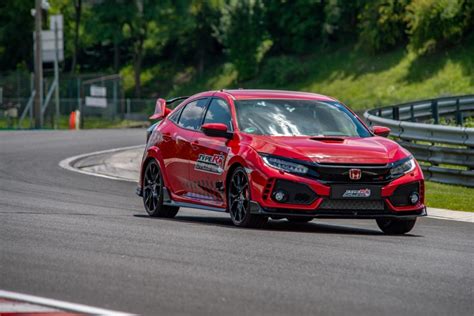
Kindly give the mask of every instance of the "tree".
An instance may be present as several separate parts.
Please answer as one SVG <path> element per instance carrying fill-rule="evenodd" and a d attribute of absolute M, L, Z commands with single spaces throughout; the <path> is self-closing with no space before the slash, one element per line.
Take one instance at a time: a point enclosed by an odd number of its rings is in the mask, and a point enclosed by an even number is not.
<path fill-rule="evenodd" d="M 82 10 L 82 0 L 73 0 L 73 4 L 75 12 L 75 18 L 74 39 L 74 48 L 71 67 L 71 72 L 72 74 L 75 70 L 77 62 L 77 57 L 79 48 L 80 30 L 80 26 Z"/>
<path fill-rule="evenodd" d="M 263 0 L 265 14 L 264 18 L 265 22 L 265 27 L 269 34 L 273 42 L 272 52 L 277 53 L 304 53 L 319 43 L 321 36 L 321 31 L 324 20 L 323 2 L 320 0 L 295 0 L 291 1 L 281 0 Z"/>
<path fill-rule="evenodd" d="M 217 45 L 216 39 L 213 35 L 213 30 L 219 22 L 219 10 L 222 5 L 220 0 L 195 0 L 191 2 L 192 31 L 190 33 L 190 40 L 192 40 L 193 46 L 196 50 L 198 75 L 202 76 L 205 67 L 205 63 L 209 56 Z"/>
<path fill-rule="evenodd" d="M 14 69 L 19 63 L 32 63 L 33 39 L 32 34 L 34 27 L 34 19 L 29 11 L 34 7 L 34 3 L 30 0 L 17 0 L 13 1 L 0 1 L 0 70 Z"/>
<path fill-rule="evenodd" d="M 263 54 L 262 52 L 269 49 L 268 42 L 264 42 L 267 36 L 263 20 L 264 14 L 262 2 L 258 0 L 241 0 L 226 5 L 223 10 L 221 20 L 217 34 L 219 39 L 226 49 L 226 52 L 238 72 L 238 80 L 241 81 L 251 79 L 257 72 L 259 63 Z"/>
<path fill-rule="evenodd" d="M 472 31 L 474 6 L 470 0 L 412 0 L 407 7 L 407 13 L 406 18 L 408 25 L 408 31 L 410 43 L 409 47 L 420 54 L 424 54 L 435 50 L 443 46 L 452 45 L 461 41 L 468 32 Z"/>
<path fill-rule="evenodd" d="M 375 52 L 385 51 L 402 43 L 406 43 L 406 20 L 405 22 L 406 7 L 410 0 L 376 0 L 365 4 L 359 16 L 359 27 L 360 31 L 359 38 L 359 43 L 370 51 Z"/>

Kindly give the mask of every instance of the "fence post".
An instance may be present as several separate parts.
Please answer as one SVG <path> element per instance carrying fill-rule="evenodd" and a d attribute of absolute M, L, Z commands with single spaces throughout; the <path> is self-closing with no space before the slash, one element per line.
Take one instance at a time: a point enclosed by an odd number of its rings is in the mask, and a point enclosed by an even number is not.
<path fill-rule="evenodd" d="M 460 101 L 458 97 L 456 100 L 456 124 L 462 126 L 463 126 L 463 116 L 461 111 L 460 110 Z"/>
<path fill-rule="evenodd" d="M 395 120 L 399 120 L 399 107 L 397 106 L 393 106 L 392 111 L 392 119 Z"/>
<path fill-rule="evenodd" d="M 131 102 L 129 98 L 127 98 L 126 101 L 126 112 L 128 119 L 131 111 Z"/>
<path fill-rule="evenodd" d="M 415 119 L 414 110 L 414 106 L 412 103 L 410 106 L 410 111 L 411 121 L 413 122 L 417 121 Z"/>
<path fill-rule="evenodd" d="M 431 107 L 432 112 L 432 116 L 434 119 L 434 124 L 439 124 L 439 116 L 438 105 L 438 101 L 436 100 L 432 100 Z"/>

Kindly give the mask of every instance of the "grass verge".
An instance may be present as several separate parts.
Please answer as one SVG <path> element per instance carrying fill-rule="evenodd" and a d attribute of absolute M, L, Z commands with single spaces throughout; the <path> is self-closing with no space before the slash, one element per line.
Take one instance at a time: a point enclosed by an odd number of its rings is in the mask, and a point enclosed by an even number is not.
<path fill-rule="evenodd" d="M 470 212 L 474 212 L 474 188 L 470 188 L 466 187 L 442 184 L 428 181 L 424 184 L 426 184 L 426 203 L 428 207 L 441 208 L 453 210 L 463 211 Z"/>

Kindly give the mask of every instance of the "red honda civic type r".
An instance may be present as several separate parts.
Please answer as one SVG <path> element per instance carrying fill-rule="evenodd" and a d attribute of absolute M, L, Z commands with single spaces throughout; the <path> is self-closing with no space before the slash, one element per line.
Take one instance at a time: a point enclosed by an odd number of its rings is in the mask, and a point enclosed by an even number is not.
<path fill-rule="evenodd" d="M 243 227 L 262 227 L 269 219 L 285 219 L 291 222 L 308 222 L 315 218 L 350 218 L 375 219 L 382 232 L 393 234 L 407 233 L 414 227 L 417 217 L 426 215 L 423 174 L 417 162 L 410 153 L 395 142 L 386 138 L 391 130 L 384 127 L 369 128 L 348 108 L 336 100 L 326 96 L 301 92 L 239 89 L 212 91 L 166 101 L 158 98 L 155 114 L 150 118 L 162 119 L 149 130 L 147 143 L 142 162 L 140 178 L 137 193 L 143 197 L 145 209 L 150 216 L 174 217 L 182 206 L 230 213 L 233 224 Z M 173 110 L 167 109 L 167 104 L 186 99 Z"/>

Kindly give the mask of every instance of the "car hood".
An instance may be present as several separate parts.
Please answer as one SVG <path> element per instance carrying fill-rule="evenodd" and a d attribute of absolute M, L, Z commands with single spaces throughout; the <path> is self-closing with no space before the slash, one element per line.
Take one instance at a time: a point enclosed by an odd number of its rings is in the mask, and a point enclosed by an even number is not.
<path fill-rule="evenodd" d="M 355 164 L 387 164 L 399 160 L 411 154 L 395 142 L 383 137 L 376 136 L 363 138 L 345 137 L 307 137 L 295 136 L 291 137 L 281 136 L 258 136 L 252 135 L 251 145 L 257 152 L 320 163 Z"/>

